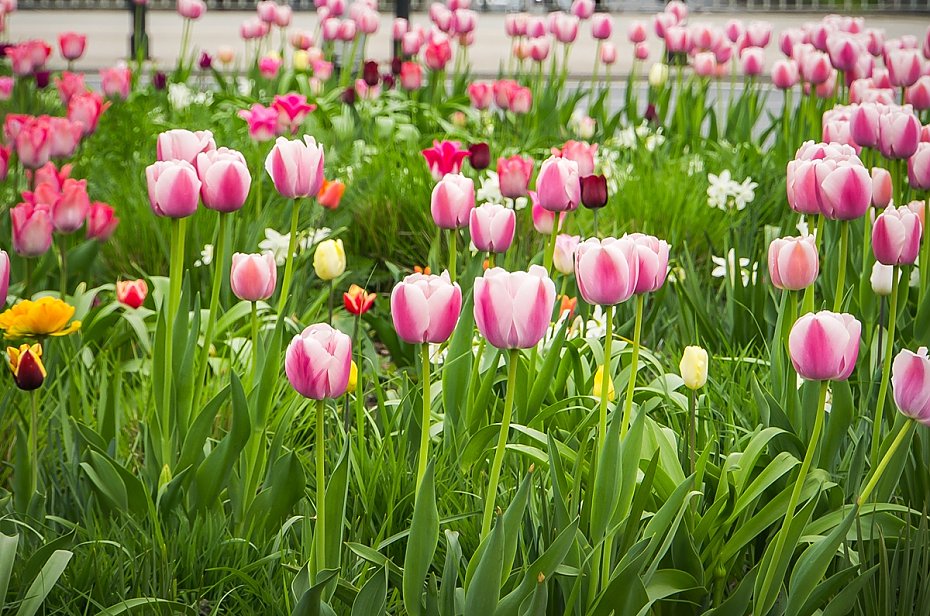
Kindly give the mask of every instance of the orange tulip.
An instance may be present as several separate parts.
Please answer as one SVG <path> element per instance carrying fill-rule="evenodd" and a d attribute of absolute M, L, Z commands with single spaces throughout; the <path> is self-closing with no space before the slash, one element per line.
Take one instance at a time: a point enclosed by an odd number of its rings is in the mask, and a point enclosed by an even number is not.
<path fill-rule="evenodd" d="M 324 207 L 331 209 L 336 209 L 339 205 L 346 188 L 345 184 L 339 180 L 324 180 L 317 197 L 318 202 Z"/>

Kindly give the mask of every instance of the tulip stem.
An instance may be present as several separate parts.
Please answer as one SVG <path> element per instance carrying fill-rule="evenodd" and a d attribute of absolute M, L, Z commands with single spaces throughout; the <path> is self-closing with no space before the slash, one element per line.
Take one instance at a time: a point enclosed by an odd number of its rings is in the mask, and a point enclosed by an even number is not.
<path fill-rule="evenodd" d="M 334 280 L 330 278 L 329 282 L 328 305 L 328 319 L 327 324 L 332 325 L 333 320 L 334 308 L 333 301 L 334 303 L 335 285 Z"/>
<path fill-rule="evenodd" d="M 418 491 L 426 470 L 429 450 L 430 406 L 431 401 L 430 390 L 430 368 L 429 343 L 424 342 L 421 346 L 422 403 L 421 431 L 418 458 L 418 467 L 417 472 L 416 487 Z"/>
<path fill-rule="evenodd" d="M 456 283 L 457 249 L 457 229 L 448 229 L 447 232 L 448 248 L 449 252 L 448 261 L 448 270 L 451 282 Z"/>
<path fill-rule="evenodd" d="M 776 570 L 775 559 L 779 558 L 783 550 L 801 493 L 816 450 L 818 446 L 825 419 L 825 404 L 829 381 L 821 381 L 815 421 L 807 450 L 792 491 L 782 526 L 777 536 L 772 560 L 769 564 L 758 598 L 762 601 L 766 601 L 773 583 Z"/>
<path fill-rule="evenodd" d="M 553 219 L 553 224 L 548 243 L 547 242 L 544 258 L 544 262 L 545 268 L 551 278 L 552 274 L 554 253 L 557 235 L 558 235 L 560 224 L 560 213 L 555 211 Z"/>
<path fill-rule="evenodd" d="M 892 284 L 889 307 L 889 315 L 885 350 L 883 358 L 881 379 L 873 422 L 871 450 L 871 459 L 873 466 L 878 463 L 878 459 L 881 442 L 881 433 L 883 425 L 883 408 L 888 389 L 894 345 L 894 340 L 898 307 L 898 277 L 899 267 L 895 265 L 892 269 Z"/>
<path fill-rule="evenodd" d="M 917 423 L 913 420 L 907 419 L 904 425 L 902 426 L 894 440 L 877 466 L 868 482 L 857 499 L 856 505 L 860 506 L 866 503 L 871 493 L 880 479 L 890 461 L 911 430 Z"/>
<path fill-rule="evenodd" d="M 169 267 L 169 293 L 166 304 L 167 312 L 165 344 L 165 359 L 164 384 L 161 424 L 162 465 L 168 465 L 171 457 L 171 398 L 174 366 L 173 357 L 173 333 L 180 301 L 185 253 L 184 249 L 187 218 L 172 219 L 172 236 L 171 257 Z"/>
<path fill-rule="evenodd" d="M 606 330 L 604 348 L 604 357 L 602 363 L 602 376 L 599 407 L 598 438 L 598 452 L 602 451 L 604 446 L 607 428 L 607 411 L 609 392 L 612 350 L 614 305 L 608 305 L 605 310 L 605 320 Z"/>
<path fill-rule="evenodd" d="M 507 387 L 502 420 L 497 444 L 492 464 L 485 500 L 482 526 L 481 539 L 485 538 L 490 531 L 493 517 L 495 501 L 511 419 L 516 385 L 516 375 L 519 359 L 519 349 L 510 349 L 509 359 Z"/>
<path fill-rule="evenodd" d="M 696 405 L 697 401 L 696 396 L 696 390 L 690 388 L 689 407 L 689 474 L 694 474 L 695 470 L 696 442 Z"/>
<path fill-rule="evenodd" d="M 841 233 L 839 241 L 839 265 L 834 302 L 833 311 L 837 312 L 841 311 L 844 294 L 848 255 L 849 231 L 849 221 L 845 220 L 841 222 Z"/>
<path fill-rule="evenodd" d="M 633 397 L 638 369 L 638 363 L 640 352 L 640 345 L 645 296 L 643 293 L 636 296 L 636 312 L 635 317 L 633 347 L 629 379 L 627 387 L 626 397 L 624 401 L 623 421 L 620 428 L 620 438 L 622 439 L 626 434 L 631 420 L 632 412 Z"/>
<path fill-rule="evenodd" d="M 325 550 L 325 513 L 326 503 L 324 466 L 325 462 L 323 445 L 324 441 L 324 431 L 325 399 L 317 400 L 316 433 L 315 437 L 316 459 L 316 514 L 315 545 L 317 565 L 316 572 L 326 569 Z"/>
<path fill-rule="evenodd" d="M 289 244 L 285 267 L 284 277 L 281 288 L 281 294 L 279 298 L 278 309 L 279 316 L 282 315 L 286 306 L 290 288 L 293 271 L 293 263 L 297 242 L 297 230 L 299 219 L 300 208 L 297 200 L 292 200 L 292 215 Z"/>
<path fill-rule="evenodd" d="M 923 249 L 920 258 L 919 272 L 920 276 L 919 297 L 919 301 L 918 305 L 922 305 L 923 300 L 927 292 L 928 280 L 930 280 L 930 229 L 927 229 L 927 224 L 930 223 L 930 195 L 925 199 L 924 206 L 924 224 L 922 241 L 923 245 Z"/>
<path fill-rule="evenodd" d="M 228 219 L 227 215 L 220 211 L 218 233 L 213 258 L 213 272 L 211 294 L 209 309 L 209 315 L 205 330 L 203 343 L 195 386 L 201 388 L 207 370 L 209 355 L 214 333 L 223 279 L 223 272 L 225 268 L 225 249 Z M 201 391 L 205 394 L 207 388 L 203 387 Z"/>
<path fill-rule="evenodd" d="M 31 492 L 27 497 L 31 499 L 38 488 L 39 467 L 38 440 L 38 393 L 34 389 L 30 394 L 31 412 L 29 430 L 29 445 L 31 457 L 31 463 L 30 482 Z"/>
<path fill-rule="evenodd" d="M 257 311 L 257 302 L 251 301 L 251 330 L 252 338 L 251 361 L 251 378 L 250 382 L 254 386 L 257 378 L 258 362 L 259 334 L 259 323 Z"/>
<path fill-rule="evenodd" d="M 60 258 L 60 297 L 64 302 L 66 295 L 68 286 L 67 283 L 67 251 L 65 243 L 67 236 L 62 236 L 59 240 L 58 247 Z"/>

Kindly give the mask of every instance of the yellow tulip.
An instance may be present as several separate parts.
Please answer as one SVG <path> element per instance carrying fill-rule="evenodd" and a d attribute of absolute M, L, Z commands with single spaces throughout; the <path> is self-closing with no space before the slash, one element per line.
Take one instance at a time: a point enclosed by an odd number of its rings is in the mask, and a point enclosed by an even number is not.
<path fill-rule="evenodd" d="M 317 246 L 314 256 L 313 264 L 316 274 L 320 279 L 328 281 L 337 278 L 345 271 L 346 265 L 346 259 L 342 241 L 329 239 L 322 242 Z"/>
<path fill-rule="evenodd" d="M 685 384 L 689 389 L 696 390 L 701 388 L 706 384 L 708 373 L 708 352 L 699 346 L 689 346 L 685 348 L 679 367 L 681 375 Z"/>
<path fill-rule="evenodd" d="M 5 331 L 5 337 L 9 339 L 36 338 L 48 336 L 61 336 L 69 334 L 80 328 L 82 322 L 78 321 L 69 322 L 74 315 L 75 308 L 59 299 L 51 297 L 43 297 L 38 300 L 23 300 L 11 308 L 0 314 L 0 330 Z"/>
<path fill-rule="evenodd" d="M 602 394 L 604 369 L 604 366 L 599 366 L 594 376 L 593 395 L 596 398 L 600 399 Z M 608 374 L 607 393 L 607 400 L 613 402 L 616 396 L 614 385 L 611 377 Z"/>
<path fill-rule="evenodd" d="M 294 70 L 299 71 L 305 71 L 308 67 L 310 63 L 308 51 L 302 50 L 296 50 L 293 54 L 292 61 Z"/>
<path fill-rule="evenodd" d="M 358 376 L 358 369 L 356 364 L 353 360 L 351 363 L 349 379 L 348 378 L 347 392 L 351 393 L 355 392 L 357 386 Z"/>

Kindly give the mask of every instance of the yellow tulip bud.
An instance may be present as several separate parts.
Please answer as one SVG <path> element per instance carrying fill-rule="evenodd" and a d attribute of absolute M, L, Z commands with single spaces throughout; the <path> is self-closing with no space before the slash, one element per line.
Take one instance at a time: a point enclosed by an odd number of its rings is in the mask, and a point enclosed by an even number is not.
<path fill-rule="evenodd" d="M 661 63 L 656 63 L 651 68 L 648 75 L 648 82 L 650 86 L 657 87 L 661 87 L 667 82 L 669 74 L 669 68 L 667 64 Z"/>
<path fill-rule="evenodd" d="M 356 389 L 357 385 L 358 377 L 358 369 L 356 364 L 353 360 L 351 363 L 349 379 L 348 378 L 347 393 L 354 393 Z"/>
<path fill-rule="evenodd" d="M 293 54 L 292 63 L 293 61 L 293 68 L 297 71 L 306 71 L 310 63 L 309 54 L 304 50 L 296 50 Z"/>
<path fill-rule="evenodd" d="M 346 259 L 342 241 L 329 239 L 322 242 L 317 246 L 314 256 L 313 264 L 316 274 L 320 279 L 328 281 L 336 278 L 344 273 L 346 266 Z"/>
<path fill-rule="evenodd" d="M 599 366 L 594 376 L 593 395 L 596 398 L 600 399 L 602 394 L 604 369 L 604 366 Z M 613 402 L 616 396 L 614 385 L 611 377 L 608 374 L 607 393 L 607 401 Z"/>
<path fill-rule="evenodd" d="M 708 372 L 708 352 L 699 346 L 689 346 L 685 348 L 679 367 L 681 375 L 685 384 L 689 389 L 696 390 L 704 386 L 707 380 Z"/>

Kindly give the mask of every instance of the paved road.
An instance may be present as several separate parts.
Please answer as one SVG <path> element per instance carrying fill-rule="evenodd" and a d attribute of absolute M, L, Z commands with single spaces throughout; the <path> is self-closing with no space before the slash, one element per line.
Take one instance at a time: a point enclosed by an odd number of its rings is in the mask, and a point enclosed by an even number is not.
<path fill-rule="evenodd" d="M 131 23 L 128 11 L 20 11 L 8 18 L 8 35 L 13 41 L 31 38 L 54 40 L 60 31 L 71 30 L 88 34 L 88 47 L 86 55 L 77 65 L 78 69 L 88 71 L 115 64 L 126 56 Z M 479 19 L 475 43 L 469 53 L 473 68 L 479 74 L 496 74 L 501 64 L 510 56 L 510 45 L 504 32 L 503 15 L 499 13 L 482 13 Z M 213 52 L 221 45 L 230 45 L 241 55 L 245 47 L 238 34 L 239 24 L 253 13 L 233 11 L 211 11 L 195 24 L 193 39 L 195 46 Z M 149 14 L 148 29 L 153 59 L 162 67 L 172 67 L 176 61 L 181 35 L 181 18 L 173 11 L 154 11 Z M 690 21 L 721 25 L 735 17 L 773 22 L 776 33 L 786 28 L 797 26 L 816 18 L 808 13 L 754 13 L 748 14 L 693 14 Z M 895 15 L 875 15 L 867 18 L 867 27 L 883 28 L 889 37 L 907 34 L 922 36 L 928 26 L 926 18 Z M 619 50 L 619 59 L 613 70 L 613 75 L 627 75 L 632 65 L 632 48 L 625 38 L 626 28 L 631 20 L 640 19 L 651 23 L 651 13 L 623 13 L 615 15 L 615 33 L 613 39 Z M 590 74 L 596 47 L 587 25 L 582 25 L 578 39 L 572 49 L 569 64 L 571 72 L 576 75 Z M 390 56 L 391 16 L 384 15 L 378 32 L 369 43 L 369 58 L 387 60 Z M 317 20 L 313 12 L 297 12 L 292 27 L 314 32 Z M 661 56 L 661 42 L 652 37 L 650 43 L 652 50 L 651 61 Z M 780 56 L 774 36 L 768 51 L 768 59 L 771 63 Z M 429 24 L 424 13 L 413 17 L 415 23 Z M 52 64 L 53 68 L 63 66 L 58 58 Z"/>

